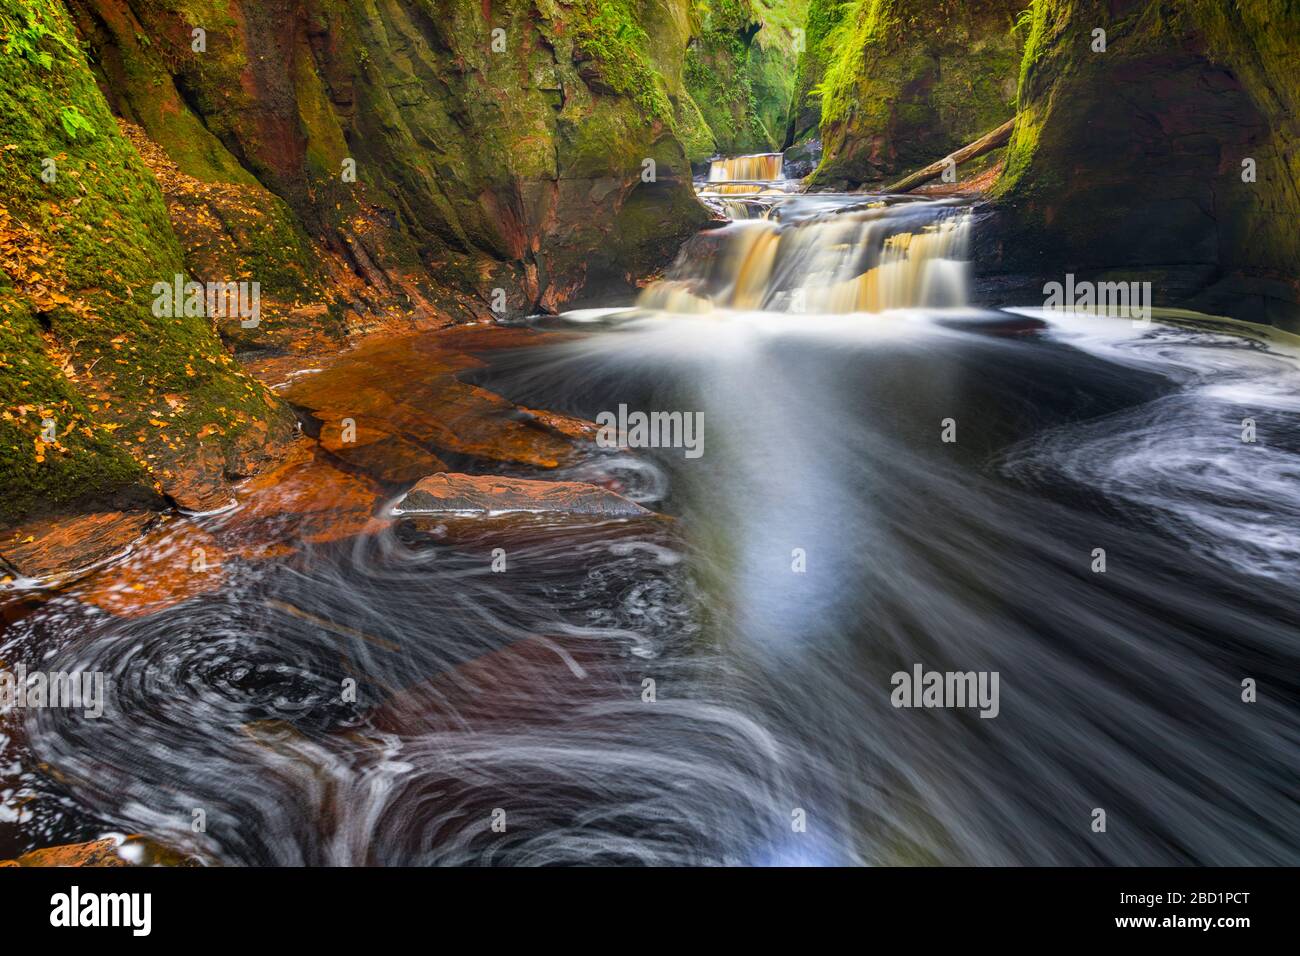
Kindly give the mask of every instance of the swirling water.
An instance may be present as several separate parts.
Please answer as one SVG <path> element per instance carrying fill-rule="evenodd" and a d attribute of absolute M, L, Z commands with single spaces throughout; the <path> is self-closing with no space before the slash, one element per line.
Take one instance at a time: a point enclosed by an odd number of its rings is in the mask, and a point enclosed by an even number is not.
<path fill-rule="evenodd" d="M 2 759 L 17 761 L 35 801 L 16 833 L 32 844 L 114 830 L 142 832 L 219 864 L 840 864 L 1300 863 L 1300 649 L 1300 495 L 1300 353 L 1287 337 L 1202 317 L 1163 315 L 1147 326 L 1109 318 L 929 306 L 876 314 L 756 311 L 669 312 L 653 301 L 639 309 L 547 319 L 577 333 L 561 342 L 497 356 L 479 381 L 521 403 L 589 417 L 616 407 L 703 412 L 706 452 L 598 450 L 554 477 L 618 480 L 632 497 L 673 517 L 671 524 L 570 524 L 543 517 L 514 530 L 432 542 L 392 526 L 241 569 L 223 587 L 148 616 L 119 618 L 80 601 L 74 587 L 14 620 L 0 639 L 0 659 L 56 670 L 105 670 L 115 688 L 103 719 L 55 709 L 26 712 Z M 890 675 L 920 664 L 929 670 L 998 671 L 1002 695 L 996 719 L 961 709 L 894 709 Z M 1092 832 L 1094 808 L 1106 809 L 1107 832 Z M 1244 678 L 1258 682 L 1258 701 L 1242 701 Z M 505 573 L 491 569 L 494 547 L 509 555 Z M 356 702 L 339 696 L 346 680 L 356 680 Z"/>

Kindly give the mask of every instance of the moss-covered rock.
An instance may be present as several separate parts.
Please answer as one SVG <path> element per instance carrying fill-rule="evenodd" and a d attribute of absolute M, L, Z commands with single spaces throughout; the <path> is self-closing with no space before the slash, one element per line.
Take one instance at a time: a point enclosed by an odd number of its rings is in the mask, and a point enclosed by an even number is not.
<path fill-rule="evenodd" d="M 812 140 L 818 135 L 821 115 L 822 83 L 827 65 L 833 57 L 835 52 L 832 35 L 846 12 L 855 7 L 854 0 L 808 0 L 802 47 L 798 54 L 796 71 L 788 107 L 784 145 L 787 148 Z"/>
<path fill-rule="evenodd" d="M 755 112 L 763 126 L 771 135 L 775 150 L 784 146 L 785 130 L 794 91 L 800 51 L 806 44 L 807 0 L 753 0 L 762 26 L 750 48 L 749 69 Z"/>
<path fill-rule="evenodd" d="M 844 188 L 891 179 L 937 160 L 1014 116 L 1019 47 L 1014 28 L 1017 12 L 1026 0 L 857 0 L 844 5 L 818 4 L 811 13 L 818 27 L 803 81 L 807 83 L 813 70 L 821 70 L 821 80 L 804 95 L 820 98 L 820 133 L 824 152 L 812 185 L 822 188 Z M 793 119 L 796 133 L 804 121 L 798 111 Z"/>
<path fill-rule="evenodd" d="M 761 27 L 748 0 L 719 0 L 702 6 L 702 35 L 687 49 L 685 84 L 712 132 L 718 153 L 729 154 L 770 151 L 775 148 L 771 132 L 765 128 L 757 112 L 749 69 L 749 52 L 754 37 Z"/>
<path fill-rule="evenodd" d="M 1102 2 L 1098 0 L 1035 0 L 1020 78 L 1019 113 L 1003 174 L 996 187 L 999 213 L 985 233 L 980 268 L 1003 288 L 1020 278 L 1028 291 L 1063 272 L 1152 282 L 1157 304 L 1180 304 L 1300 329 L 1300 92 L 1295 66 L 1300 60 L 1300 7 L 1292 0 L 1261 0 L 1230 4 L 1215 0 Z"/>
<path fill-rule="evenodd" d="M 155 311 L 152 288 L 187 272 L 157 184 L 120 130 L 91 74 L 66 9 L 54 0 L 0 0 L 0 178 L 7 184 L 0 206 L 0 487 L 0 524 L 12 526 L 33 513 L 86 508 L 121 509 L 159 501 L 159 493 L 186 499 L 196 477 L 218 497 L 228 475 L 246 474 L 273 443 L 288 435 L 290 416 L 262 387 L 239 372 L 207 317 Z"/>
<path fill-rule="evenodd" d="M 209 182 L 187 175 L 136 125 L 121 119 L 118 123 L 162 188 L 172 227 L 181 245 L 187 269 L 197 281 L 257 280 L 260 288 L 260 321 L 251 329 L 233 318 L 216 323 L 223 341 L 240 352 L 262 349 L 280 351 L 334 351 L 349 330 L 344 318 L 345 301 L 360 299 L 340 274 L 345 271 L 335 259 L 306 235 L 286 203 L 257 183 Z"/>
<path fill-rule="evenodd" d="M 686 0 L 508 0 L 487 6 L 474 0 L 378 0 L 364 5 L 334 0 L 212 3 L 208 0 L 76 0 L 111 94 L 124 116 L 140 124 L 186 174 L 204 180 L 246 185 L 250 178 L 281 198 L 310 237 L 346 260 L 357 275 L 418 311 L 429 306 L 455 314 L 484 313 L 502 288 L 512 311 L 553 308 L 575 295 L 590 278 L 619 280 L 659 266 L 662 243 L 620 244 L 627 258 L 615 265 L 602 256 L 623 205 L 641 185 L 646 159 L 655 159 L 654 180 L 674 212 L 674 236 L 684 240 L 707 215 L 691 192 L 683 141 L 702 149 L 709 135 L 680 80 L 681 62 L 693 24 Z M 194 50 L 194 29 L 203 29 L 203 50 Z"/>

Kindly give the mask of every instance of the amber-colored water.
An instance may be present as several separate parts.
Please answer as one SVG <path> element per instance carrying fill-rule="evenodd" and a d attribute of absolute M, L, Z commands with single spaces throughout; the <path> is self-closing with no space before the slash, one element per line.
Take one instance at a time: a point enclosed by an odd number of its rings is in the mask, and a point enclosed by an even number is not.
<path fill-rule="evenodd" d="M 716 159 L 712 161 L 708 180 L 713 183 L 744 181 L 773 181 L 782 179 L 783 156 L 779 153 L 771 153 Z"/>
<path fill-rule="evenodd" d="M 716 308 L 826 314 L 878 313 L 893 309 L 962 306 L 967 300 L 965 260 L 971 219 L 967 207 L 944 202 L 911 202 L 893 205 L 845 198 L 840 208 L 804 217 L 779 218 L 787 202 L 773 199 L 766 218 L 739 220 L 722 229 L 712 231 L 689 243 L 664 281 L 646 287 L 638 304 L 671 312 L 700 313 Z"/>

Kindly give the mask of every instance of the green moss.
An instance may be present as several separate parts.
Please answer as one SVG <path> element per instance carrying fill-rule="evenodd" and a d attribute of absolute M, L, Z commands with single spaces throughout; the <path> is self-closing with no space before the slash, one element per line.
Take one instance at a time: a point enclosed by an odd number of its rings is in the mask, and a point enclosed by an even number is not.
<path fill-rule="evenodd" d="M 1005 163 L 1002 172 L 990 192 L 992 196 L 999 197 L 1013 190 L 1027 170 L 1036 151 L 1041 130 L 1041 118 L 1034 107 L 1028 106 L 1018 113 L 1016 125 L 1007 146 Z"/>
<path fill-rule="evenodd" d="M 631 98 L 646 116 L 672 124 L 673 110 L 665 90 L 663 81 L 651 63 L 647 49 L 649 43 L 646 31 L 638 22 L 632 5 L 624 0 L 582 0 L 576 35 L 578 50 L 598 63 L 602 79 L 617 93 Z"/>
<path fill-rule="evenodd" d="M 784 7 L 765 11 L 763 26 L 751 46 L 748 66 L 752 85 L 755 110 L 763 128 L 770 132 L 775 148 L 779 149 L 783 144 L 788 113 L 793 93 L 798 56 L 795 46 L 796 35 L 786 19 L 774 16 L 779 12 L 789 15 L 791 11 Z"/>
<path fill-rule="evenodd" d="M 1018 92 L 1024 88 L 1028 75 L 1042 55 L 1048 23 L 1048 13 L 1046 4 L 1041 0 L 1031 0 L 1030 5 L 1018 15 L 1013 30 L 1013 35 L 1024 35 L 1023 49 L 1018 78 Z"/>
<path fill-rule="evenodd" d="M 674 139 L 696 156 L 712 152 L 712 135 L 680 79 L 693 19 L 688 0 L 420 0 L 358 4 L 345 0 L 314 0 L 301 6 L 302 29 L 284 30 L 284 6 L 237 0 L 69 0 L 96 55 L 100 80 L 123 115 L 141 124 L 186 174 L 211 183 L 265 188 L 288 205 L 265 201 L 267 243 L 214 207 L 236 248 L 229 251 L 267 284 L 288 288 L 297 275 L 311 275 L 299 242 L 270 243 L 290 226 L 307 236 L 309 254 L 323 244 L 368 282 L 360 296 L 385 310 L 414 312 L 429 304 L 460 315 L 467 297 L 484 298 L 483 282 L 530 285 L 540 280 L 573 290 L 585 275 L 582 244 L 598 245 L 641 162 L 662 139 Z M 597 224 L 559 222 L 556 203 L 579 203 L 574 179 L 623 180 L 616 190 L 602 186 Z M 212 249 L 178 223 L 193 268 L 206 273 Z M 660 174 L 678 179 L 677 191 L 689 193 L 682 150 L 660 162 Z M 195 55 L 187 42 L 191 24 L 207 29 L 207 52 Z M 343 159 L 356 161 L 356 182 L 341 181 Z M 562 215 L 592 219 L 592 210 L 568 205 Z M 274 257 L 275 244 L 293 255 Z"/>
<path fill-rule="evenodd" d="M 128 7 L 85 0 L 69 0 L 68 4 L 81 31 L 97 54 L 93 66 L 103 85 L 115 91 L 115 107 L 126 118 L 142 126 L 188 174 L 207 181 L 254 185 L 255 179 L 181 97 L 174 84 L 171 71 L 197 70 L 201 60 L 189 47 L 188 26 L 201 24 L 211 32 L 212 56 L 219 59 L 224 43 L 221 31 L 232 23 L 227 12 L 208 16 L 206 11 L 171 11 L 161 5 L 151 4 L 150 9 L 176 18 L 174 30 L 140 32 L 141 26 Z M 225 76 L 223 84 L 228 90 L 238 90 L 238 74 Z"/>
<path fill-rule="evenodd" d="M 718 150 L 724 154 L 747 153 L 775 150 L 776 146 L 771 131 L 766 128 L 759 113 L 749 70 L 749 44 L 735 34 L 709 31 L 701 42 L 687 50 L 685 83 L 711 130 Z"/>
<path fill-rule="evenodd" d="M 825 71 L 824 78 L 817 91 L 821 100 L 821 123 L 825 125 L 843 121 L 853 109 L 875 110 L 877 118 L 887 115 L 889 104 L 876 99 L 858 102 L 857 87 L 859 82 L 877 80 L 876 75 L 864 76 L 868 52 L 881 47 L 889 36 L 890 14 L 899 0 L 858 0 L 832 29 L 825 45 L 831 52 Z"/>
<path fill-rule="evenodd" d="M 100 426 L 85 399 L 50 360 L 38 321 L 28 305 L 10 292 L 0 292 L 0 440 L 0 486 L 6 490 L 0 502 L 0 520 L 11 520 L 43 507 L 59 509 L 86 497 L 112 498 L 126 489 L 143 487 L 146 473 Z M 55 442 L 47 444 L 42 438 L 45 420 L 53 423 Z"/>
<path fill-rule="evenodd" d="M 676 120 L 675 126 L 689 161 L 693 163 L 707 159 L 717 153 L 717 143 L 709 125 L 689 91 L 683 90 L 675 102 Z"/>
<path fill-rule="evenodd" d="M 1126 269 L 1130 277 L 1154 276 L 1156 299 L 1267 322 L 1300 323 L 1300 232 L 1300 86 L 1293 67 L 1300 55 L 1295 6 L 1290 0 L 1254 0 L 1250 3 L 1191 0 L 1177 4 L 1152 0 L 1115 7 L 1100 0 L 1033 0 L 1022 22 L 1028 36 L 1019 74 L 1019 112 L 1005 167 L 993 194 L 1002 200 L 1003 259 L 997 267 L 1011 273 L 1026 268 L 1084 272 Z M 1117 221 L 1162 223 L 1160 229 L 1114 230 Z M 1255 182 L 1242 181 L 1241 163 L 1248 158 L 1256 164 Z M 1093 30 L 1106 30 L 1106 52 L 1093 51 Z"/>
<path fill-rule="evenodd" d="M 786 145 L 804 141 L 816 135 L 821 115 L 821 87 L 827 65 L 835 50 L 831 37 L 844 15 L 853 5 L 852 0 L 809 0 L 805 27 L 804 48 L 799 54 L 787 122 Z"/>

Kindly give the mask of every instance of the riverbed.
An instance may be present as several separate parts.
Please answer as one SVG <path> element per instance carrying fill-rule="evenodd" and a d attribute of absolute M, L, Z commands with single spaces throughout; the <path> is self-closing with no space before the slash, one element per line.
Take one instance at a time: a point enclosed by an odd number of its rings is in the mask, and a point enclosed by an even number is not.
<path fill-rule="evenodd" d="M 966 305 L 968 208 L 963 202 L 766 195 L 688 246 L 670 276 L 633 302 L 520 322 L 538 341 L 475 350 L 500 329 L 467 330 L 457 346 L 482 361 L 452 370 L 463 381 L 521 406 L 589 423 L 618 408 L 699 415 L 703 454 L 672 447 L 605 447 L 592 440 L 553 468 L 441 455 L 455 468 L 600 483 L 665 517 L 647 524 L 548 517 L 445 536 L 411 535 L 390 517 L 398 482 L 328 495 L 250 534 L 285 546 L 232 554 L 219 586 L 186 591 L 144 613 L 118 613 L 79 582 L 31 597 L 0 634 L 0 661 L 106 675 L 111 689 L 102 718 L 62 708 L 9 712 L 0 741 L 0 856 L 111 832 L 139 833 L 212 864 L 1294 864 L 1300 861 L 1300 813 L 1296 808 L 1300 529 L 1300 352 L 1294 339 L 1245 323 L 1157 310 L 1147 320 L 1045 310 L 1039 302 L 980 309 Z M 896 707 L 893 676 L 922 670 L 999 675 L 996 717 L 966 706 Z M 158 536 L 140 547 L 168 554 L 192 569 L 194 538 Z M 219 535 L 248 506 L 187 520 L 188 534 Z M 317 391 L 358 386 L 327 363 L 309 372 Z M 313 474 L 279 494 L 319 495 Z"/>

